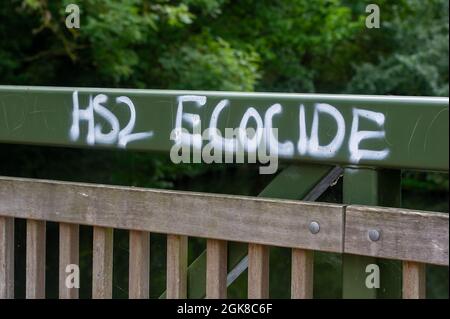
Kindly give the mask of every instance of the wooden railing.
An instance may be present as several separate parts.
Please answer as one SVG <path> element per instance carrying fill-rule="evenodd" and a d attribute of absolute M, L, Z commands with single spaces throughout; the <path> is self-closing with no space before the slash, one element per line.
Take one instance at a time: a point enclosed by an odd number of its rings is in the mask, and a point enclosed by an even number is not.
<path fill-rule="evenodd" d="M 269 245 L 292 248 L 291 298 L 313 298 L 313 251 L 322 251 L 403 260 L 403 298 L 425 298 L 425 264 L 448 265 L 448 241 L 449 225 L 448 214 L 388 208 L 308 202 L 149 189 L 2 177 L 0 181 L 0 298 L 14 298 L 14 218 L 27 219 L 26 266 L 26 298 L 45 298 L 45 247 L 46 220 L 60 223 L 59 254 L 59 298 L 78 298 L 78 290 L 64 285 L 66 265 L 79 263 L 79 225 L 94 226 L 93 241 L 92 298 L 112 298 L 113 228 L 130 230 L 129 298 L 149 298 L 149 265 L 150 255 L 149 236 L 150 232 L 167 234 L 167 298 L 187 298 L 187 237 L 207 237 L 206 298 L 225 298 L 227 294 L 227 241 L 248 242 L 248 298 L 269 298 Z"/>

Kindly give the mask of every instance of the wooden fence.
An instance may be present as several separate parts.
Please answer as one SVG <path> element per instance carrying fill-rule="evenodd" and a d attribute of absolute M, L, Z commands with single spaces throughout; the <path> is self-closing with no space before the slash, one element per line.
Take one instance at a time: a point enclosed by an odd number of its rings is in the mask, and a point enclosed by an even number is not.
<path fill-rule="evenodd" d="M 291 286 L 291 298 L 313 298 L 313 252 L 320 251 L 379 257 L 403 261 L 403 298 L 425 298 L 425 264 L 448 265 L 448 239 L 449 225 L 448 214 L 389 208 L 295 201 L 138 188 L 1 177 L 0 182 L 0 298 L 14 298 L 14 218 L 27 219 L 26 264 L 26 298 L 45 298 L 45 275 L 46 221 L 58 222 L 60 226 L 59 250 L 59 298 L 78 298 L 78 289 L 65 287 L 66 265 L 79 263 L 79 225 L 93 225 L 93 245 L 92 298 L 112 298 L 113 228 L 129 230 L 130 251 L 129 262 L 129 298 L 149 298 L 150 232 L 167 234 L 167 298 L 187 298 L 187 237 L 207 238 L 206 298 L 227 298 L 227 241 L 248 242 L 248 298 L 269 298 L 269 246 L 292 247 Z"/>

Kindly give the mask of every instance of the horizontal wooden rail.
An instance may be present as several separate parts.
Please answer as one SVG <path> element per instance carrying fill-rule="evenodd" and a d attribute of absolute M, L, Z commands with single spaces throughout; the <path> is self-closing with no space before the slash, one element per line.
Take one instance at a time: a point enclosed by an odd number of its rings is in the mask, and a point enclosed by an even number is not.
<path fill-rule="evenodd" d="M 448 265 L 448 237 L 449 223 L 448 214 L 378 207 L 315 203 L 234 196 L 99 185 L 15 178 L 0 177 L 0 216 L 75 224 L 83 224 L 106 228 L 117 228 L 175 235 L 179 235 L 263 245 L 288 247 L 297 249 L 314 250 L 372 256 L 427 264 Z M 309 229 L 312 222 L 317 222 L 318 229 Z M 300 286 L 311 287 L 308 282 L 299 282 Z"/>
<path fill-rule="evenodd" d="M 343 240 L 343 205 L 310 203 L 297 201 L 286 201 L 234 196 L 205 194 L 188 192 L 170 191 L 76 183 L 10 178 L 0 178 L 0 216 L 13 217 L 116 228 L 226 240 L 333 252 L 342 252 Z M 321 224 L 321 231 L 315 235 L 310 232 L 308 226 L 313 219 Z"/>
<path fill-rule="evenodd" d="M 397 259 L 432 264 L 449 265 L 449 215 L 445 213 L 427 212 L 393 208 L 388 208 L 361 206 L 346 206 L 345 239 L 344 249 L 346 253 L 360 255 L 364 255 L 392 259 Z M 368 232 L 376 232 L 380 237 L 376 240 L 371 240 Z"/>

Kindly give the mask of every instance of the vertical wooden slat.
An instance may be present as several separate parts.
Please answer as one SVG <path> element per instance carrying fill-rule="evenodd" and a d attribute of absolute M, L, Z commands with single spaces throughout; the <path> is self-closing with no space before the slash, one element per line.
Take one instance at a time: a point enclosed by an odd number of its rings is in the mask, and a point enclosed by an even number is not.
<path fill-rule="evenodd" d="M 207 259 L 206 282 L 206 298 L 211 299 L 225 299 L 227 296 L 227 242 L 221 240 L 207 239 Z"/>
<path fill-rule="evenodd" d="M 265 299 L 269 298 L 269 247 L 267 246 L 256 244 L 249 244 L 248 251 L 249 262 L 248 271 L 248 299 Z"/>
<path fill-rule="evenodd" d="M 45 272 L 46 250 L 46 221 L 31 220 L 27 220 L 27 229 L 26 252 L 26 299 L 41 299 L 45 298 Z"/>
<path fill-rule="evenodd" d="M 313 299 L 313 276 L 314 252 L 310 250 L 296 249 L 292 249 L 291 289 L 291 299 Z"/>
<path fill-rule="evenodd" d="M 59 228 L 59 299 L 77 299 L 79 296 L 79 288 L 69 286 L 67 282 L 67 276 L 72 274 L 72 268 L 66 268 L 70 265 L 74 265 L 79 268 L 79 225 L 75 224 L 60 223 Z"/>
<path fill-rule="evenodd" d="M 108 299 L 112 298 L 113 261 L 113 228 L 94 227 L 93 234 L 93 275 L 92 298 L 97 299 Z"/>
<path fill-rule="evenodd" d="M 0 217 L 0 299 L 10 299 L 14 298 L 14 218 L 4 217 Z"/>
<path fill-rule="evenodd" d="M 418 263 L 414 262 L 404 261 L 403 264 L 403 287 L 402 291 L 403 299 L 424 299 L 426 296 L 426 265 L 422 263 Z"/>
<path fill-rule="evenodd" d="M 129 247 L 130 251 L 129 258 L 129 299 L 149 299 L 149 288 L 150 254 L 150 237 L 148 232 L 138 231 L 130 231 L 129 236 Z"/>
<path fill-rule="evenodd" d="M 172 235 L 168 234 L 167 237 L 167 299 L 182 299 L 187 298 L 187 261 L 188 243 L 188 239 L 186 236 Z"/>

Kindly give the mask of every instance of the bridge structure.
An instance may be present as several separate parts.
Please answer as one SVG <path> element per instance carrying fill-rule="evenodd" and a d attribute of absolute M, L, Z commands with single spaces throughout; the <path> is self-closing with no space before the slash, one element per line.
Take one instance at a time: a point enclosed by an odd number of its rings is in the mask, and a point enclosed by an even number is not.
<path fill-rule="evenodd" d="M 83 148 L 101 148 L 163 153 L 180 162 L 233 162 L 241 155 L 259 160 L 261 174 L 277 173 L 258 197 L 249 197 L 137 188 L 8 177 L 0 177 L 0 298 L 14 298 L 14 218 L 27 219 L 26 298 L 45 298 L 45 237 L 47 220 L 60 223 L 59 278 L 59 294 L 61 298 L 78 298 L 78 289 L 67 288 L 64 283 L 66 265 L 79 263 L 79 225 L 93 225 L 93 271 L 92 296 L 96 298 L 112 298 L 113 229 L 129 229 L 130 252 L 129 271 L 129 298 L 149 298 L 149 233 L 167 234 L 167 290 L 160 298 L 225 298 L 228 286 L 248 268 L 248 298 L 269 298 L 269 246 L 292 248 L 291 277 L 291 297 L 296 298 L 313 298 L 314 251 L 335 252 L 343 255 L 342 285 L 344 298 L 425 298 L 425 264 L 448 265 L 448 214 L 401 209 L 401 171 L 406 170 L 448 172 L 448 122 L 449 98 L 416 97 L 186 91 L 0 86 L 0 143 L 25 144 Z M 207 249 L 192 264 L 187 264 L 187 237 L 207 238 Z M 342 203 L 321 203 L 315 202 L 339 178 L 343 178 Z M 381 270 L 381 289 L 372 289 L 366 285 L 366 266 L 377 264 Z M 289 164 L 282 170 L 268 170 L 273 160 Z M 227 136 L 225 129 L 233 129 L 236 134 Z M 229 241 L 240 243 L 230 247 Z M 187 156 L 179 155 L 187 149 Z"/>

